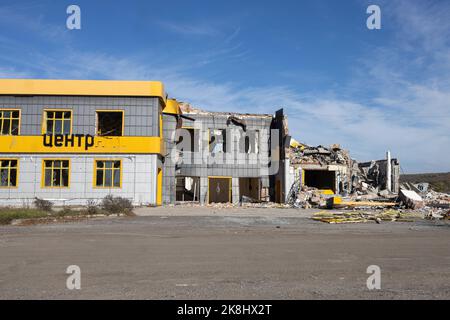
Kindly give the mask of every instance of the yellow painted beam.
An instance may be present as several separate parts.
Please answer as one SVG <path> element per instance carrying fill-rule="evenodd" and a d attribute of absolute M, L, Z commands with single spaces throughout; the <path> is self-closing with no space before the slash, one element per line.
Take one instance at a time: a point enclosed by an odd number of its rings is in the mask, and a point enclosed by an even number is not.
<path fill-rule="evenodd" d="M 156 200 L 156 204 L 158 205 L 162 205 L 162 197 L 163 179 L 163 175 L 162 168 L 158 168 L 157 177 L 157 192 L 156 196 L 157 196 Z"/>
<path fill-rule="evenodd" d="M 166 102 L 166 104 L 163 110 L 164 113 L 173 114 L 180 114 L 182 113 L 177 100 L 173 99 L 168 99 Z"/>
<path fill-rule="evenodd" d="M 66 153 L 89 154 L 99 153 L 138 154 L 164 154 L 162 138 L 158 137 L 124 136 L 116 137 L 83 136 L 79 138 L 74 135 L 72 143 L 70 135 L 68 142 L 66 136 L 46 136 L 44 141 L 44 136 L 0 136 L 0 153 L 38 153 L 42 154 L 55 153 Z"/>
<path fill-rule="evenodd" d="M 165 103 L 166 99 L 163 83 L 158 81 L 123 81 L 101 80 L 57 80 L 35 79 L 0 79 L 0 95 L 54 95 L 109 96 L 135 96 L 160 97 Z"/>

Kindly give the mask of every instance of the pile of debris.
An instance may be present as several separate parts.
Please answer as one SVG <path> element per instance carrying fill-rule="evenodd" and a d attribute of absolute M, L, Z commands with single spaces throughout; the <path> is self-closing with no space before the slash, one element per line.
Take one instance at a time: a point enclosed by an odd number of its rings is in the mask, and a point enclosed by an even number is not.
<path fill-rule="evenodd" d="M 424 197 L 425 205 L 429 207 L 435 207 L 439 208 L 450 209 L 450 194 L 436 192 L 430 189 L 431 190 L 427 192 Z"/>
<path fill-rule="evenodd" d="M 341 149 L 339 144 L 333 144 L 328 148 L 320 145 L 316 147 L 308 146 L 304 144 L 299 143 L 294 147 L 290 148 L 290 152 L 289 156 L 291 164 L 318 164 L 322 165 L 337 164 L 342 164 L 350 166 L 352 165 L 352 160 L 349 155 L 349 152 Z"/>
<path fill-rule="evenodd" d="M 322 211 L 317 213 L 313 215 L 312 219 L 318 221 L 324 222 L 332 224 L 351 223 L 362 223 L 372 221 L 379 223 L 383 221 L 412 222 L 423 218 L 422 214 L 417 212 L 407 210 L 395 209 L 379 209 L 381 210 L 369 211 L 343 211 L 339 212 L 333 211 Z"/>
<path fill-rule="evenodd" d="M 307 209 L 312 208 L 325 208 L 327 205 L 327 201 L 335 195 L 329 192 L 317 189 L 317 188 L 305 186 L 301 186 L 299 190 L 296 193 L 295 200 L 294 197 L 289 197 L 290 201 L 288 203 L 291 207 Z"/>
<path fill-rule="evenodd" d="M 385 159 L 360 163 L 350 157 L 349 151 L 342 149 L 339 144 L 334 144 L 329 147 L 325 147 L 321 145 L 314 147 L 301 143 L 291 139 L 291 144 L 288 153 L 290 164 L 294 171 L 299 168 L 311 170 L 333 170 L 339 172 L 339 186 L 336 187 L 336 192 L 342 195 L 360 196 L 366 200 L 370 200 L 382 196 L 388 198 L 393 194 L 399 193 L 399 163 L 397 159 L 390 159 L 390 152 L 386 152 L 390 160 Z M 295 192 L 288 196 L 294 197 L 291 202 L 295 202 Z M 386 169 L 390 163 L 390 170 Z"/>
<path fill-rule="evenodd" d="M 399 221 L 406 222 L 415 221 L 419 219 L 450 220 L 450 194 L 440 193 L 431 190 L 426 193 L 421 195 L 413 190 L 406 189 L 407 186 L 400 190 L 399 195 L 391 202 L 382 202 L 383 198 L 373 199 L 370 201 L 349 201 L 348 198 L 337 202 L 335 197 L 329 197 L 326 208 L 345 209 L 349 211 L 322 211 L 313 215 L 312 219 L 328 223 L 350 223 L 374 221 L 378 223 L 382 221 Z"/>
<path fill-rule="evenodd" d="M 437 192 L 431 189 L 428 189 L 424 192 L 422 192 L 416 188 L 413 184 L 409 183 L 405 183 L 401 185 L 401 189 L 400 196 L 403 202 L 408 208 L 421 210 L 420 211 L 424 214 L 424 218 L 429 219 L 450 219 L 450 194 Z"/>
<path fill-rule="evenodd" d="M 436 220 L 445 219 L 450 219 L 450 194 L 438 192 L 428 188 L 427 192 L 419 193 L 413 190 L 407 190 L 407 192 L 416 194 L 416 197 L 420 198 L 410 207 L 412 208 L 419 209 L 424 215 L 425 219 L 438 219 Z M 404 189 L 402 192 L 406 192 Z"/>

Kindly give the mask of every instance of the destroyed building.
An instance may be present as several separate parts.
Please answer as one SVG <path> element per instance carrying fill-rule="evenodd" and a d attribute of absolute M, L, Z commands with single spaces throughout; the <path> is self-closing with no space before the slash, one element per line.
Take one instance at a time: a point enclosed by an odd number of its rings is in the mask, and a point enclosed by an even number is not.
<path fill-rule="evenodd" d="M 212 112 L 196 109 L 187 104 L 179 104 L 177 113 L 174 101 L 174 109 L 172 113 L 163 113 L 163 120 L 165 131 L 166 155 L 164 163 L 164 179 L 165 190 L 163 198 L 164 203 L 173 203 L 177 201 L 190 201 L 202 204 L 211 203 L 232 203 L 236 204 L 243 201 L 266 202 L 284 202 L 284 195 L 286 191 L 284 172 L 284 154 L 280 151 L 286 141 L 286 131 L 278 130 L 285 117 L 280 109 L 275 115 L 263 114 L 244 114 L 221 112 Z"/>
<path fill-rule="evenodd" d="M 360 180 L 375 188 L 379 191 L 384 190 L 394 193 L 398 193 L 400 189 L 400 165 L 398 159 L 390 159 L 390 153 L 389 155 L 389 151 L 387 157 L 389 159 L 375 160 L 369 162 L 359 163 L 358 164 L 360 175 Z"/>
<path fill-rule="evenodd" d="M 300 195 L 301 191 L 306 188 L 318 190 L 325 194 L 346 196 L 353 195 L 364 195 L 368 198 L 383 195 L 397 194 L 399 191 L 399 177 L 400 168 L 398 160 L 390 158 L 390 152 L 387 153 L 387 159 L 360 163 L 350 157 L 349 151 L 342 149 L 337 143 L 328 147 L 321 146 L 313 147 L 292 140 L 289 155 L 289 174 L 287 178 L 291 187 L 288 195 L 287 202 L 293 203 Z"/>

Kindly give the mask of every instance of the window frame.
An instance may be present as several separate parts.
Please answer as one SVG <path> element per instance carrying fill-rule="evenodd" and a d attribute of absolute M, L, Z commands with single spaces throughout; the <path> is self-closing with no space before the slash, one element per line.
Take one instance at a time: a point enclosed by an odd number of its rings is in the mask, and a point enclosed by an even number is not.
<path fill-rule="evenodd" d="M 112 158 L 94 158 L 93 169 L 94 167 L 93 174 L 93 188 L 96 189 L 122 189 L 123 175 L 123 163 L 122 159 Z M 115 168 L 111 168 L 112 172 L 112 186 L 97 186 L 97 168 L 98 170 L 97 163 L 99 161 L 104 161 L 102 162 L 111 161 L 109 162 L 119 161 L 120 165 L 119 170 L 119 186 L 114 186 L 114 172 Z M 99 169 L 105 171 L 106 171 L 106 168 L 102 168 L 104 169 Z M 105 180 L 105 176 L 104 174 L 103 181 Z"/>
<path fill-rule="evenodd" d="M 95 136 L 104 137 L 122 137 L 124 136 L 125 118 L 125 110 L 123 109 L 96 109 L 95 112 Z M 98 115 L 99 111 L 100 113 L 113 112 L 121 112 L 122 114 L 122 122 L 121 135 L 119 136 L 108 136 L 100 135 L 98 134 L 99 120 Z"/>
<path fill-rule="evenodd" d="M 209 155 L 213 155 L 222 153 L 224 154 L 228 153 L 227 146 L 227 137 L 226 137 L 228 129 L 222 129 L 212 128 L 208 128 L 208 149 Z M 212 136 L 216 137 L 216 135 L 211 135 L 211 131 L 221 131 L 222 133 L 222 150 L 217 152 L 213 152 L 214 148 L 212 151 L 211 148 L 211 140 Z"/>
<path fill-rule="evenodd" d="M 70 158 L 45 158 L 43 159 L 42 160 L 42 165 L 41 184 L 41 188 L 46 189 L 68 189 L 70 188 L 71 178 L 70 180 L 71 172 L 71 163 Z M 46 170 L 45 161 L 68 161 L 68 168 L 67 166 L 68 172 L 68 185 L 66 186 L 46 186 L 45 183 L 45 176 Z M 52 162 L 52 173 L 54 167 Z M 64 168 L 63 167 L 59 170 L 63 170 Z"/>
<path fill-rule="evenodd" d="M 20 108 L 6 108 L 2 107 L 1 109 L 0 107 L 0 112 L 5 111 L 17 111 L 19 112 L 19 116 L 18 120 L 19 122 L 18 127 L 18 131 L 17 135 L 20 135 L 21 133 L 21 121 L 22 113 Z M 0 117 L 0 136 L 17 136 L 10 133 L 11 134 L 5 134 L 7 135 L 2 134 L 3 121 L 6 118 Z M 8 118 L 11 121 L 10 126 L 10 132 L 12 127 L 11 125 L 14 118 L 13 119 L 12 116 Z"/>
<path fill-rule="evenodd" d="M 63 109 L 59 108 L 55 109 L 50 108 L 46 108 L 43 110 L 42 127 L 42 134 L 47 134 L 47 122 L 48 118 L 47 116 L 47 112 L 70 112 L 70 129 L 68 135 L 71 135 L 73 131 L 73 110 L 71 109 Z M 64 122 L 64 118 L 62 118 L 62 122 Z M 63 133 L 61 133 L 61 135 L 66 135 Z M 53 118 L 54 122 L 56 118 Z M 52 134 L 54 137 L 54 132 Z"/>
<path fill-rule="evenodd" d="M 7 160 L 16 160 L 17 162 L 17 166 L 15 167 L 16 171 L 16 182 L 15 186 L 1 186 L 0 184 L 0 189 L 17 189 L 19 185 L 19 165 L 20 159 L 18 158 L 0 158 L 0 161 Z M 11 166 L 8 167 L 8 182 L 10 182 L 10 176 Z M 5 167 L 1 167 L 1 165 L 0 164 L 0 169 L 3 168 L 7 168 Z"/>

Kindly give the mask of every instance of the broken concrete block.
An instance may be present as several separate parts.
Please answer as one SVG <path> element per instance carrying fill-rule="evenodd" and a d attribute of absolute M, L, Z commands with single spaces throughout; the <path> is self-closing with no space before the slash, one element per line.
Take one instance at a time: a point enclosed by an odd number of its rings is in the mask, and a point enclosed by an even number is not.
<path fill-rule="evenodd" d="M 409 190 L 401 189 L 399 195 L 400 200 L 405 204 L 407 208 L 416 209 L 422 208 L 424 206 L 424 202 L 421 196 L 416 193 L 415 191 Z"/>

